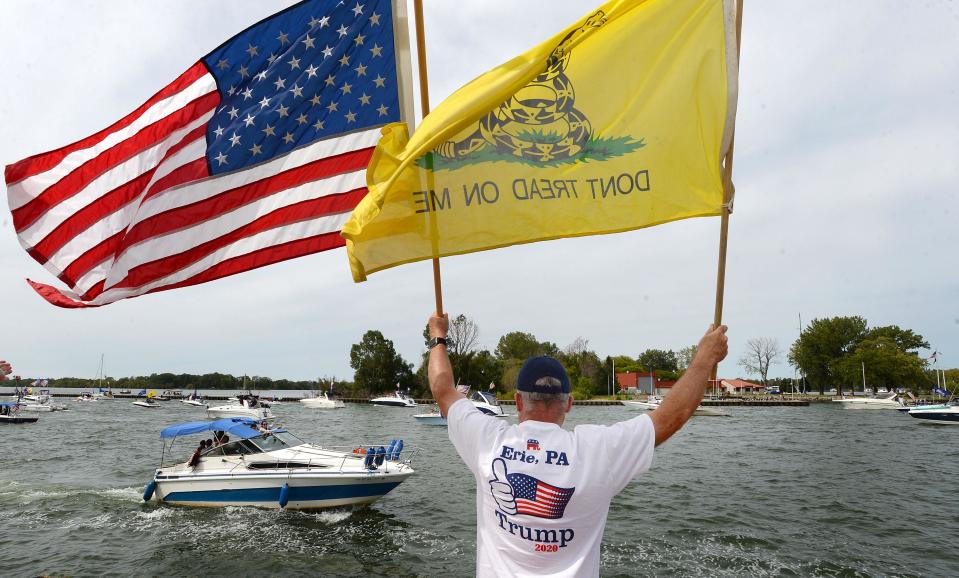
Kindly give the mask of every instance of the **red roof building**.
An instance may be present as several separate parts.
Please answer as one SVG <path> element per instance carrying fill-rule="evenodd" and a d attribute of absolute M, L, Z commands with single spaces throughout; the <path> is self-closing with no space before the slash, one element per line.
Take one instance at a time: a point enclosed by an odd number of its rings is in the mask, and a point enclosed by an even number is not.
<path fill-rule="evenodd" d="M 729 393 L 752 393 L 759 392 L 764 390 L 765 386 L 740 379 L 719 379 L 719 385 Z M 710 383 L 711 388 L 714 383 Z"/>

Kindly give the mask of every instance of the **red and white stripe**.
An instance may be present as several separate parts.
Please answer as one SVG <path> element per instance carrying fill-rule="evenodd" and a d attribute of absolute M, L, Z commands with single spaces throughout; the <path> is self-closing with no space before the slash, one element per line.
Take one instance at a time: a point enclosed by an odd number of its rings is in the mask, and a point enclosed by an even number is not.
<path fill-rule="evenodd" d="M 564 508 L 569 499 L 568 497 L 562 495 L 560 490 L 538 481 L 536 489 L 536 500 L 518 499 L 516 501 L 518 513 L 533 515 L 544 517 L 556 517 Z"/>
<path fill-rule="evenodd" d="M 41 295 L 55 305 L 66 307 L 99 306 L 138 295 L 201 283 L 297 257 L 345 245 L 338 232 L 366 191 L 365 169 L 380 135 L 378 128 L 313 143 L 250 168 L 211 177 L 206 160 L 206 125 L 220 102 L 214 79 L 201 61 L 131 114 L 106 129 L 64 148 L 31 157 L 6 167 L 5 178 L 15 228 L 23 248 L 71 289 L 61 290 L 28 280 Z"/>

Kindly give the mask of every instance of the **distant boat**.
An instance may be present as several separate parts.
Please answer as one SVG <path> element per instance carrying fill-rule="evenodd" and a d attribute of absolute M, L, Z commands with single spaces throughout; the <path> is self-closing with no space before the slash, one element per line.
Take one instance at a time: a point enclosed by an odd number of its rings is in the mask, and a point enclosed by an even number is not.
<path fill-rule="evenodd" d="M 0 424 L 19 424 L 34 423 L 38 421 L 38 416 L 23 416 L 19 414 L 20 410 L 20 402 L 0 402 Z"/>
<path fill-rule="evenodd" d="M 151 408 L 159 408 L 160 404 L 155 401 L 154 400 L 156 396 L 156 392 L 151 390 L 147 393 L 145 398 L 141 400 L 139 399 L 131 403 L 137 407 Z"/>
<path fill-rule="evenodd" d="M 327 392 L 320 392 L 320 393 L 311 397 L 300 399 L 299 402 L 307 408 L 316 409 L 331 409 L 344 408 L 345 404 L 342 400 L 333 398 L 328 395 Z"/>
<path fill-rule="evenodd" d="M 853 391 L 853 397 L 836 399 L 831 400 L 835 403 L 840 403 L 844 409 L 898 409 L 905 405 L 895 392 L 884 394 L 886 395 L 871 397 L 855 397 L 855 391 Z M 865 394 L 867 389 L 866 381 L 865 366 L 863 361 L 862 369 L 863 394 Z"/>
<path fill-rule="evenodd" d="M 417 404 L 413 398 L 397 389 L 394 393 L 385 395 L 373 399 L 369 402 L 374 405 L 393 407 L 417 407 Z"/>
<path fill-rule="evenodd" d="M 150 408 L 158 408 L 162 405 L 152 400 L 152 398 L 144 398 L 146 399 L 133 401 L 132 404 L 139 407 Z"/>
<path fill-rule="evenodd" d="M 920 420 L 924 423 L 948 425 L 959 425 L 959 405 L 955 402 L 950 402 L 943 405 L 915 407 L 908 412 L 909 416 Z"/>
<path fill-rule="evenodd" d="M 221 406 L 207 407 L 207 413 L 209 417 L 214 418 L 245 417 L 258 420 L 272 420 L 274 416 L 269 408 L 260 403 L 257 396 L 251 395 L 237 395 L 237 402 Z"/>
<path fill-rule="evenodd" d="M 650 411 L 657 410 L 662 401 L 659 397 L 651 397 L 646 401 L 631 400 L 621 401 L 623 405 L 631 409 Z M 723 410 L 699 405 L 694 412 L 692 416 L 704 416 L 725 417 L 730 415 Z"/>
<path fill-rule="evenodd" d="M 417 422 L 425 425 L 444 426 L 448 426 L 447 421 L 440 412 L 437 407 L 434 410 L 428 413 L 414 415 L 413 418 L 417 420 Z"/>
<path fill-rule="evenodd" d="M 832 403 L 839 403 L 844 409 L 890 409 L 894 410 L 902 408 L 904 405 L 896 393 L 891 393 L 881 397 L 856 397 L 833 399 Z"/>
<path fill-rule="evenodd" d="M 199 395 L 195 385 L 193 391 L 188 397 L 179 399 L 181 403 L 197 407 L 207 407 L 207 405 L 204 401 L 203 397 Z"/>

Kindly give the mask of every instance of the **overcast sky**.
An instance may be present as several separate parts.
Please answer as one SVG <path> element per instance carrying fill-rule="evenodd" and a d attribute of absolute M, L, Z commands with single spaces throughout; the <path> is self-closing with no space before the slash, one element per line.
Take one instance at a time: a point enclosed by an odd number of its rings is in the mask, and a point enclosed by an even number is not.
<path fill-rule="evenodd" d="M 861 314 L 873 325 L 896 324 L 920 332 L 941 353 L 944 366 L 959 367 L 959 209 L 959 33 L 959 1 L 786 2 L 746 0 L 735 164 L 736 210 L 731 220 L 725 318 L 730 327 L 730 354 L 719 370 L 725 376 L 744 375 L 736 363 L 748 338 L 775 337 L 784 350 L 797 338 L 799 319 Z M 330 251 L 202 285 L 142 297 L 91 310 L 63 310 L 45 303 L 24 281 L 25 276 L 49 284 L 60 283 L 22 250 L 13 230 L 4 192 L 0 231 L 0 300 L 4 327 L 0 335 L 0 358 L 13 362 L 15 373 L 42 377 L 93 377 L 103 352 L 108 376 L 211 371 L 301 379 L 329 376 L 352 379 L 348 350 L 369 329 L 381 329 L 408 361 L 419 361 L 422 328 L 433 307 L 431 268 L 426 262 L 375 274 L 365 285 L 352 283 L 344 250 Z M 475 318 L 485 347 L 493 348 L 501 334 L 518 329 L 564 346 L 582 335 L 599 354 L 635 355 L 650 347 L 678 349 L 696 342 L 713 317 L 719 219 L 684 221 L 630 233 L 533 244 L 442 260 L 446 309 Z M 291 2 L 265 0 L 126 2 L 4 0 L 0 5 L 0 72 L 0 165 L 87 137 L 128 113 L 227 38 Z M 568 0 L 425 0 L 430 87 L 433 106 L 466 81 L 548 37 L 583 15 L 594 3 Z M 771 374 L 793 376 L 783 357 Z"/>

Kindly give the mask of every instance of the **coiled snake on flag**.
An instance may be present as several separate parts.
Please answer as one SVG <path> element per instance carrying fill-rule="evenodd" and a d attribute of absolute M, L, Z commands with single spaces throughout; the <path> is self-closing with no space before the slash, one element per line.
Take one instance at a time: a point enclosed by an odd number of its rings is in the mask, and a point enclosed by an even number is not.
<path fill-rule="evenodd" d="M 463 138 L 447 141 L 437 148 L 436 153 L 441 157 L 452 160 L 464 159 L 490 146 L 501 152 L 529 161 L 540 163 L 573 158 L 584 150 L 592 135 L 591 124 L 584 114 L 574 107 L 575 91 L 565 72 L 571 53 L 567 50 L 574 38 L 589 28 L 601 26 L 605 21 L 605 15 L 600 11 L 580 29 L 567 36 L 553 52 L 547 62 L 546 70 L 517 92 L 507 101 L 480 120 L 476 129 Z"/>

